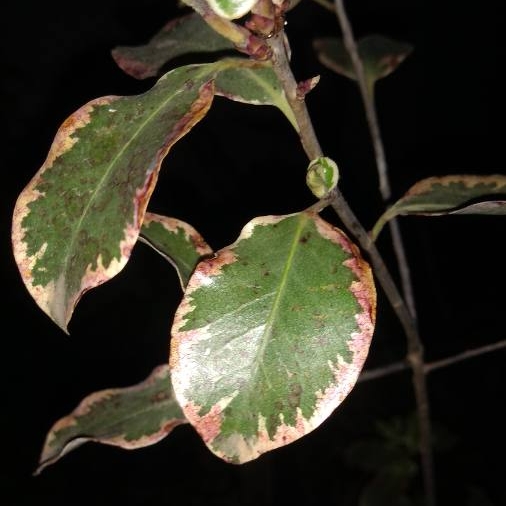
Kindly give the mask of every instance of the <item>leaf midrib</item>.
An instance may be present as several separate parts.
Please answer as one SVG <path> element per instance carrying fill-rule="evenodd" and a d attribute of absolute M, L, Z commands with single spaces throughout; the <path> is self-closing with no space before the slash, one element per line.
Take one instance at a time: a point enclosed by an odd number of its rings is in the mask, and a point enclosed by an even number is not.
<path fill-rule="evenodd" d="M 289 105 L 282 89 L 280 89 L 280 94 L 284 101 L 279 98 L 276 94 L 272 93 L 272 89 L 265 84 L 265 79 L 263 80 L 259 78 L 258 74 L 253 71 L 253 69 L 245 67 L 245 72 L 251 75 L 252 79 L 265 91 L 267 95 L 271 97 L 272 103 L 278 107 L 285 115 L 296 131 L 299 131 L 298 125 L 292 110 Z M 265 68 L 270 68 L 274 71 L 272 67 L 265 65 Z"/>
<path fill-rule="evenodd" d="M 113 159 L 104 173 L 92 194 L 80 217 L 65 251 L 65 261 L 61 272 L 65 275 L 68 271 L 69 260 L 73 256 L 70 254 L 73 250 L 79 231 L 92 206 L 105 183 L 110 177 L 115 166 L 128 147 L 137 139 L 145 128 L 166 106 L 171 101 L 182 91 L 178 89 L 170 94 L 154 112 L 150 115 L 146 119 L 132 135 L 128 141 Z M 196 75 L 197 80 L 207 73 L 211 74 L 214 65 L 204 64 L 203 67 L 204 70 Z M 197 67 L 202 65 L 197 65 Z"/>
<path fill-rule="evenodd" d="M 268 343 L 272 334 L 272 329 L 274 320 L 278 313 L 279 306 L 287 285 L 289 273 L 292 267 L 294 257 L 300 237 L 306 221 L 303 216 L 299 216 L 299 223 L 293 237 L 282 274 L 277 288 L 271 309 L 267 318 L 263 333 L 260 342 L 259 350 L 256 355 L 255 371 L 254 378 L 260 368 L 269 388 L 273 388 L 271 384 L 264 366 L 263 357 Z"/>

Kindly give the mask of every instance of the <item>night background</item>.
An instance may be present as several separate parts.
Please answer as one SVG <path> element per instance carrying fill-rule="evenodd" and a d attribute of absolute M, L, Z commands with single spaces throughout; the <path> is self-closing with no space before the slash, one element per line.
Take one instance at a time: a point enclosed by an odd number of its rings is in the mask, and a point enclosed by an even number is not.
<path fill-rule="evenodd" d="M 1 235 L 3 302 L 3 347 L 1 429 L 0 505 L 4 506 L 39 505 L 198 505 L 357 504 L 360 491 L 375 475 L 350 461 L 354 446 L 378 437 L 376 422 L 408 421 L 415 407 L 409 371 L 358 384 L 346 400 L 323 425 L 299 441 L 243 466 L 227 465 L 212 454 L 189 425 L 183 426 L 154 446 L 133 451 L 89 443 L 67 455 L 36 477 L 32 477 L 46 434 L 56 420 L 72 411 L 86 394 L 106 388 L 138 384 L 168 358 L 168 332 L 181 295 L 176 274 L 164 260 L 144 245 L 138 243 L 126 268 L 110 282 L 86 294 L 78 305 L 66 336 L 36 305 L 22 284 L 10 247 L 10 224 L 16 197 L 43 163 L 58 127 L 69 115 L 89 100 L 106 95 L 128 95 L 146 92 L 157 80 L 136 81 L 119 70 L 110 54 L 114 46 L 143 44 L 170 19 L 180 14 L 173 1 L 149 0 L 134 4 L 111 0 L 92 0 L 85 3 L 11 3 L 8 15 L 3 14 L 0 29 L 3 167 Z M 377 104 L 394 196 L 399 197 L 416 181 L 433 175 L 506 173 L 504 130 L 504 17 L 499 0 L 476 2 L 422 2 L 357 0 L 346 6 L 357 37 L 378 33 L 413 44 L 414 51 L 393 74 L 377 83 Z M 181 219 L 195 226 L 215 250 L 234 242 L 243 225 L 255 216 L 290 213 L 303 209 L 316 201 L 305 185 L 306 157 L 292 128 L 277 109 L 239 104 L 217 97 L 208 116 L 172 148 L 164 164 L 148 210 Z M 505 322 L 504 216 L 449 216 L 445 217 L 405 217 L 400 219 L 413 278 L 421 332 L 429 362 L 506 338 Z M 428 380 L 432 417 L 438 433 L 435 468 L 440 504 L 472 506 L 506 505 L 504 482 L 505 421 L 504 349 L 430 373 Z M 316 36 L 340 36 L 337 18 L 311 1 L 305 0 L 286 17 L 294 74 L 301 80 L 320 74 L 320 82 L 306 99 L 323 151 L 341 166 L 340 189 L 367 229 L 382 211 L 373 154 L 356 83 L 330 72 L 319 63 L 311 45 Z M 404 358 L 405 338 L 390 307 L 378 287 L 378 321 L 366 368 L 378 367 Z M 377 243 L 395 274 L 387 232 L 382 233 Z M 419 489 L 419 477 L 415 477 L 411 487 Z M 340 226 L 333 214 L 324 216 Z M 376 456 L 366 452 L 366 461 Z"/>

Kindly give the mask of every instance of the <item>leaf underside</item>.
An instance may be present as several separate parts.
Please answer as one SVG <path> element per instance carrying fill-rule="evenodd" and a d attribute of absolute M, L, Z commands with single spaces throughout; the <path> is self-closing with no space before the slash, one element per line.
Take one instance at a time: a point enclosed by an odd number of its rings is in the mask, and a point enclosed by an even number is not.
<path fill-rule="evenodd" d="M 200 258 L 207 255 L 211 255 L 213 251 L 200 234 L 191 226 L 184 221 L 147 212 L 145 216 L 140 235 L 140 240 L 151 247 L 160 254 L 172 264 L 176 270 L 183 290 L 184 290 L 188 282 L 189 278 Z"/>
<path fill-rule="evenodd" d="M 312 213 L 303 212 L 291 215 L 256 218 L 247 225 L 235 243 L 199 263 L 189 282 L 184 298 L 176 313 L 172 333 L 170 363 L 176 396 L 186 416 L 212 451 L 227 462 L 242 463 L 298 439 L 320 425 L 343 400 L 354 386 L 367 355 L 374 327 L 376 295 L 370 268 L 344 233 Z"/>
<path fill-rule="evenodd" d="M 276 106 L 286 117 L 294 128 L 298 131 L 298 126 L 293 112 L 287 100 L 282 86 L 272 67 L 271 62 L 256 62 L 252 61 L 249 65 L 225 70 L 218 75 L 216 81 L 216 94 L 227 98 L 236 101 L 254 105 L 267 105 Z"/>
<path fill-rule="evenodd" d="M 429 177 L 414 184 L 403 197 L 396 202 L 382 215 L 373 228 L 372 235 L 375 239 L 389 220 L 398 215 L 416 215 L 437 216 L 451 214 L 477 214 L 500 215 L 506 214 L 506 175 L 495 174 L 483 176 L 473 175 L 451 175 L 439 177 Z M 499 195 L 503 199 L 497 199 Z"/>
<path fill-rule="evenodd" d="M 211 28 L 198 13 L 194 13 L 179 18 L 170 22 L 144 46 L 115 48 L 112 53 L 117 64 L 128 74 L 139 79 L 143 79 L 157 74 L 164 64 L 176 57 L 190 53 L 199 53 L 223 51 L 234 49 L 234 45 Z M 269 62 L 257 62 L 245 59 L 249 64 L 225 70 L 218 75 L 216 83 L 216 94 L 223 96 L 232 100 L 255 105 L 273 105 L 279 108 L 286 116 L 294 128 L 298 129 L 295 118 L 286 98 L 282 87 Z M 196 32 L 199 36 L 195 37 Z"/>
<path fill-rule="evenodd" d="M 166 24 L 146 45 L 134 46 L 119 46 L 112 50 L 112 56 L 119 67 L 126 73 L 137 79 L 143 79 L 157 75 L 162 67 L 167 63 L 177 57 L 188 54 L 199 54 L 230 50 L 234 49 L 233 43 L 220 35 L 210 27 L 199 14 L 193 13 L 173 20 Z"/>
<path fill-rule="evenodd" d="M 357 42 L 357 46 L 368 82 L 372 83 L 392 73 L 412 51 L 412 45 L 377 34 L 372 34 L 362 38 Z M 319 61 L 325 66 L 336 73 L 343 75 L 353 80 L 357 79 L 351 58 L 342 39 L 331 37 L 315 39 L 314 45 Z"/>
<path fill-rule="evenodd" d="M 85 443 L 91 441 L 120 447 L 126 449 L 136 449 L 155 444 L 169 434 L 176 426 L 187 422 L 173 394 L 168 365 L 162 365 L 154 369 L 147 379 L 135 386 L 123 388 L 102 390 L 86 397 L 72 413 L 56 422 L 47 435 L 36 474 L 40 473 L 46 467 L 56 462 L 64 455 Z"/>

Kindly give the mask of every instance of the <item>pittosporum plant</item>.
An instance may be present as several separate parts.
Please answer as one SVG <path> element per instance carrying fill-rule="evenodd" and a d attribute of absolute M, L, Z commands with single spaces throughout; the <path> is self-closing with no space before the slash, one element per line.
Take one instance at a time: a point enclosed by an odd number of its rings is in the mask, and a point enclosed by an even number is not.
<path fill-rule="evenodd" d="M 399 215 L 504 214 L 505 175 L 452 175 L 423 179 L 390 206 L 391 192 L 375 104 L 374 84 L 389 74 L 411 53 L 411 46 L 380 35 L 368 35 L 356 43 L 341 0 L 323 5 L 336 11 L 344 38 L 315 39 L 314 47 L 321 64 L 359 83 L 374 149 L 385 210 L 369 232 L 358 221 L 340 191 L 338 165 L 320 147 L 305 102 L 305 95 L 318 92 L 318 76 L 296 82 L 290 64 L 291 50 L 284 26 L 298 0 L 185 0 L 181 16 L 169 23 L 143 47 L 116 47 L 112 57 L 125 72 L 138 79 L 155 76 L 176 57 L 191 54 L 220 54 L 213 62 L 189 64 L 169 70 L 141 96 L 101 96 L 78 109 L 59 128 L 44 164 L 17 198 L 11 231 L 14 254 L 24 284 L 38 305 L 64 332 L 82 295 L 109 280 L 125 267 L 138 240 L 155 249 L 176 269 L 184 295 L 172 320 L 169 363 L 157 364 L 149 378 L 135 386 L 92 393 L 68 416 L 55 423 L 46 438 L 38 472 L 81 444 L 90 440 L 126 448 L 139 448 L 156 443 L 180 424 L 191 423 L 211 452 L 228 462 L 242 464 L 303 437 L 327 419 L 354 388 L 368 354 L 376 320 L 376 283 L 380 284 L 402 323 L 408 342 L 407 362 L 412 369 L 418 412 L 419 445 L 427 504 L 435 504 L 432 465 L 430 414 L 425 382 L 426 367 L 417 325 L 402 240 L 396 219 Z M 235 243 L 214 252 L 196 229 L 180 219 L 151 213 L 147 209 L 163 162 L 173 145 L 204 119 L 216 96 L 244 103 L 277 107 L 299 136 L 308 160 L 305 170 L 307 186 L 316 199 L 312 206 L 283 215 L 258 216 L 245 225 Z M 403 291 L 398 289 L 374 242 L 388 223 L 402 276 Z M 321 216 L 323 209 L 333 209 L 343 229 Z"/>

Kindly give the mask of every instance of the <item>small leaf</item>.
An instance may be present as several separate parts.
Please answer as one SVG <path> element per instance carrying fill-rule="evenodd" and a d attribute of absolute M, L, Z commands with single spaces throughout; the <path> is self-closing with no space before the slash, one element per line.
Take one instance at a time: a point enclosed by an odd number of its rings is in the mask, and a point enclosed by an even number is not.
<path fill-rule="evenodd" d="M 148 201 L 154 189 L 162 161 L 172 146 L 206 115 L 214 95 L 213 77 L 225 63 L 214 64 L 185 66 L 169 72 L 149 91 L 141 95 L 125 97 L 109 96 L 96 99 L 82 107 L 64 122 L 57 133 L 45 163 L 19 196 L 14 211 L 12 234 L 14 253 L 24 283 L 39 306 L 65 331 L 77 302 L 86 291 L 107 281 L 123 269 L 137 239 Z"/>
<path fill-rule="evenodd" d="M 292 110 L 287 100 L 283 89 L 274 71 L 270 62 L 261 62 L 245 60 L 245 64 L 234 68 L 230 68 L 219 73 L 216 82 L 216 94 L 240 102 L 256 105 L 270 105 L 278 107 L 285 115 L 295 129 L 298 131 L 298 126 Z"/>
<path fill-rule="evenodd" d="M 228 19 L 236 19 L 241 17 L 247 14 L 255 4 L 259 0 L 206 0 L 208 4 L 215 13 L 221 17 Z"/>
<path fill-rule="evenodd" d="M 393 72 L 412 51 L 412 45 L 380 35 L 373 34 L 362 38 L 357 42 L 358 51 L 361 58 L 368 83 L 372 84 L 377 80 L 386 76 Z M 342 39 L 330 37 L 316 39 L 314 45 L 319 61 L 329 69 L 356 81 L 356 76 L 352 61 Z"/>
<path fill-rule="evenodd" d="M 117 64 L 123 71 L 137 79 L 143 79 L 157 75 L 164 64 L 179 56 L 191 53 L 207 53 L 234 49 L 233 43 L 220 35 L 207 24 L 199 14 L 193 13 L 171 21 L 158 32 L 146 45 L 136 46 L 120 46 L 112 50 L 112 55 Z"/>
<path fill-rule="evenodd" d="M 91 441 L 120 447 L 126 449 L 137 449 L 157 443 L 166 436 L 177 426 L 187 422 L 173 394 L 168 365 L 161 365 L 155 369 L 147 379 L 137 385 L 125 388 L 103 390 L 87 396 L 71 414 L 62 418 L 54 424 L 47 436 L 39 462 L 39 467 L 34 474 L 39 474 L 44 468 L 56 462 L 64 455 L 85 443 Z"/>
<path fill-rule="evenodd" d="M 201 257 L 213 253 L 212 249 L 208 246 L 201 235 L 192 227 L 188 224 L 180 220 L 146 212 L 139 239 L 153 248 L 172 264 L 177 272 L 184 291 L 190 276 Z"/>
<path fill-rule="evenodd" d="M 212 258 L 201 261 L 190 279 L 184 298 L 176 313 L 172 331 L 170 362 L 176 396 L 186 416 L 212 451 L 226 461 L 237 463 L 247 462 L 266 452 L 293 442 L 319 426 L 345 398 L 353 387 L 366 359 L 374 327 L 376 296 L 370 267 L 361 257 L 358 250 L 342 231 L 332 226 L 313 213 L 303 212 L 291 215 L 254 218 L 243 230 L 235 243 L 221 250 Z"/>
<path fill-rule="evenodd" d="M 471 175 L 453 175 L 438 177 L 430 177 L 420 181 L 411 187 L 405 195 L 394 204 L 379 218 L 372 231 L 373 241 L 377 238 L 383 227 L 389 220 L 398 215 L 425 215 L 436 216 L 450 214 L 478 214 L 501 215 L 506 214 L 506 200 L 497 200 L 496 195 L 506 196 L 506 176 L 497 174 L 485 176 Z"/>

